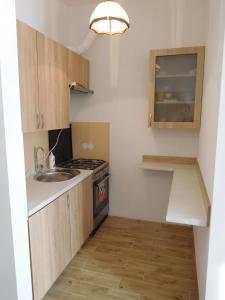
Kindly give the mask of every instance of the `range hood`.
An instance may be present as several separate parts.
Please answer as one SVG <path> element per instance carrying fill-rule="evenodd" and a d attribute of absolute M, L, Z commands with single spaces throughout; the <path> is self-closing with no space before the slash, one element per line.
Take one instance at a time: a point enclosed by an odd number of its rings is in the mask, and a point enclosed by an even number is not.
<path fill-rule="evenodd" d="M 87 88 L 86 88 L 80 84 L 76 82 L 71 82 L 73 83 L 69 84 L 69 87 L 72 92 L 78 94 L 93 94 L 94 92 L 94 91 Z"/>

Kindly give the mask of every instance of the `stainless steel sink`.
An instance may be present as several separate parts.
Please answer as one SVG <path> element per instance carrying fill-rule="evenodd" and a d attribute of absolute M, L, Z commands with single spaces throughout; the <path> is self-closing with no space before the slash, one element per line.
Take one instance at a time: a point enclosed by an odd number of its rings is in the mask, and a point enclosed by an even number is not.
<path fill-rule="evenodd" d="M 36 175 L 35 178 L 37 181 L 44 182 L 59 182 L 69 180 L 80 174 L 80 171 L 76 170 L 60 169 L 56 169 L 52 170 L 48 170 L 44 171 L 39 174 Z"/>

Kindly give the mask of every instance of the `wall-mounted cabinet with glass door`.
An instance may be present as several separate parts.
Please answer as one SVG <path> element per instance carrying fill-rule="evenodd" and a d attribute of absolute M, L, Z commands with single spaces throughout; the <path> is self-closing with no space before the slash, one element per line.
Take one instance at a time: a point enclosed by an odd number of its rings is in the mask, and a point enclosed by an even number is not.
<path fill-rule="evenodd" d="M 205 47 L 193 47 L 191 48 L 183 48 L 156 50 L 152 50 L 150 53 L 150 94 L 149 117 L 149 126 L 155 128 L 200 128 L 201 120 L 201 111 L 202 89 L 204 70 L 204 59 Z"/>

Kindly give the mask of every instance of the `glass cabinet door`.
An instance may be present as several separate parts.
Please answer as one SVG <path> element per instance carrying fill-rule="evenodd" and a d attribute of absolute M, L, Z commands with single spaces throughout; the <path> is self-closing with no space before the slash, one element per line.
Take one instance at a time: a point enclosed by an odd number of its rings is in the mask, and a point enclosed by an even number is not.
<path fill-rule="evenodd" d="M 199 53 L 183 53 L 179 54 L 179 48 L 177 55 L 174 48 L 172 50 L 172 54 L 162 55 L 157 55 L 157 51 L 154 51 L 154 66 L 152 66 L 154 74 L 154 86 L 152 86 L 152 99 L 153 103 L 151 112 L 154 117 L 153 122 L 163 124 L 167 127 L 172 127 L 171 124 L 175 124 L 174 128 L 178 124 L 185 123 L 190 125 L 195 123 L 196 119 L 196 107 L 200 114 L 199 105 L 201 102 L 201 96 L 202 92 L 199 89 L 202 85 L 202 78 L 199 77 L 203 68 L 203 60 L 201 65 L 198 54 Z M 159 127 L 163 127 L 161 124 Z M 201 83 L 198 82 L 200 79 Z M 197 87 L 198 91 L 196 94 Z"/>

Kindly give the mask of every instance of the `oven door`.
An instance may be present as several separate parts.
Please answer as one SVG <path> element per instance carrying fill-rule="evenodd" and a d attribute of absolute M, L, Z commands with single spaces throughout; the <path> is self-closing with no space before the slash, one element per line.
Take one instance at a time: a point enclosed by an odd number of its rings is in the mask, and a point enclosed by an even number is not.
<path fill-rule="evenodd" d="M 100 213 L 102 209 L 109 204 L 109 180 L 110 176 L 108 173 L 107 175 L 101 178 L 95 182 L 94 183 L 93 191 L 94 195 L 94 217 L 95 217 Z"/>

